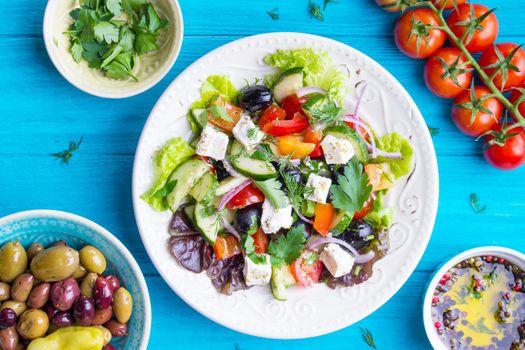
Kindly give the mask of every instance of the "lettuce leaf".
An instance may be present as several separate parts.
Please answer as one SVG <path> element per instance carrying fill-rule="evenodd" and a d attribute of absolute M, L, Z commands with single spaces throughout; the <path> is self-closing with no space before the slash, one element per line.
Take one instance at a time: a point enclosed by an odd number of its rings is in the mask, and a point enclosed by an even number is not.
<path fill-rule="evenodd" d="M 399 134 L 394 132 L 385 135 L 377 140 L 377 147 L 386 152 L 400 152 L 404 158 L 400 159 L 389 159 L 382 157 L 378 157 L 373 161 L 378 163 L 385 162 L 390 165 L 390 171 L 394 179 L 398 179 L 398 178 L 408 174 L 411 171 L 413 154 L 413 150 L 408 140 Z"/>
<path fill-rule="evenodd" d="M 156 210 L 161 211 L 168 209 L 165 203 L 164 199 L 171 191 L 176 184 L 167 183 L 167 180 L 175 168 L 195 154 L 195 150 L 181 138 L 177 137 L 170 140 L 159 150 L 154 155 L 154 170 L 156 179 L 150 189 L 143 194 L 141 198 Z"/>
<path fill-rule="evenodd" d="M 270 87 L 277 78 L 282 72 L 288 69 L 296 67 L 303 67 L 304 79 L 305 86 L 318 87 L 327 90 L 327 94 L 330 99 L 341 103 L 348 92 L 348 73 L 339 69 L 334 63 L 328 52 L 321 50 L 314 51 L 312 48 L 300 48 L 302 49 L 282 50 L 277 50 L 275 53 L 265 56 L 264 62 L 269 65 L 278 68 L 281 72 L 266 77 L 266 82 Z"/>
<path fill-rule="evenodd" d="M 364 219 L 369 222 L 374 228 L 379 229 L 389 229 L 393 222 L 394 208 L 384 208 L 386 209 L 375 210 L 369 213 Z"/>
<path fill-rule="evenodd" d="M 196 101 L 192 104 L 191 109 L 202 108 L 207 108 L 213 98 L 217 96 L 220 96 L 224 98 L 228 101 L 232 101 L 236 98 L 238 94 L 238 90 L 236 88 L 227 76 L 212 75 L 207 78 L 200 88 L 201 98 L 200 100 Z"/>

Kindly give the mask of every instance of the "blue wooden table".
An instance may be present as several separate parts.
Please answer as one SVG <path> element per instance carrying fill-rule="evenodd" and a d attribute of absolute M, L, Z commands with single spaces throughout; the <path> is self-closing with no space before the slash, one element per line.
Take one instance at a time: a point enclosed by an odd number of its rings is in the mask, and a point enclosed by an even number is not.
<path fill-rule="evenodd" d="M 340 0 L 327 6 L 324 23 L 309 18 L 306 11 L 307 0 L 214 0 L 180 0 L 185 20 L 185 38 L 178 61 L 165 79 L 146 93 L 125 100 L 108 100 L 94 97 L 77 90 L 62 78 L 52 65 L 45 50 L 41 31 L 45 0 L 0 0 L 0 158 L 0 216 L 28 209 L 55 209 L 69 211 L 89 218 L 106 227 L 123 241 L 139 262 L 149 286 L 153 310 L 153 320 L 150 349 L 159 349 L 181 348 L 204 349 L 320 349 L 367 349 L 361 339 L 359 325 L 373 332 L 378 349 L 395 349 L 403 341 L 402 349 L 429 349 L 421 320 L 421 301 L 425 285 L 436 266 L 445 259 L 467 248 L 495 244 L 525 251 L 523 224 L 525 216 L 525 168 L 510 172 L 497 171 L 486 164 L 482 158 L 479 144 L 459 133 L 450 120 L 450 102 L 432 96 L 426 89 L 421 76 L 423 64 L 409 59 L 398 52 L 393 42 L 392 31 L 396 16 L 383 12 L 370 0 Z M 438 157 L 441 189 L 438 218 L 430 244 L 418 268 L 402 289 L 382 308 L 358 324 L 326 336 L 300 341 L 273 341 L 243 335 L 219 326 L 197 313 L 176 296 L 156 272 L 144 249 L 135 225 L 131 202 L 131 175 L 134 152 L 142 128 L 150 110 L 169 83 L 192 62 L 212 49 L 238 38 L 268 31 L 299 31 L 323 35 L 348 44 L 366 53 L 383 65 L 402 83 L 415 100 L 429 125 L 441 129 L 434 141 Z M 525 42 L 525 14 L 521 0 L 482 0 L 489 7 L 499 6 L 500 41 Z M 48 154 L 62 150 L 83 136 L 85 140 L 67 167 Z M 470 205 L 470 193 L 477 193 L 482 204 L 487 205 L 486 213 L 475 214 Z M 281 19 L 273 21 L 265 12 L 277 7 Z"/>

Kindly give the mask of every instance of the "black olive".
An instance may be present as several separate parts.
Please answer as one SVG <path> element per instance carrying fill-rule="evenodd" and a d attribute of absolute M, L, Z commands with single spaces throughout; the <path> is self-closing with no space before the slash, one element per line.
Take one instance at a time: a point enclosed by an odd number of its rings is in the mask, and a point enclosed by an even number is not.
<path fill-rule="evenodd" d="M 298 183 L 303 183 L 303 177 L 300 169 L 298 168 L 293 167 L 291 168 L 286 168 L 284 172 L 285 172 L 292 181 Z M 284 188 L 285 186 L 285 182 L 283 177 L 281 173 L 279 172 L 278 178 L 283 185 Z"/>
<path fill-rule="evenodd" d="M 332 176 L 331 176 L 333 181 L 337 181 L 339 177 L 339 176 L 344 174 L 344 166 L 339 164 L 332 164 L 328 166 L 331 172 Z"/>
<path fill-rule="evenodd" d="M 312 229 L 312 225 L 303 221 L 299 216 L 297 219 L 292 225 L 294 228 L 301 225 L 304 225 L 304 236 L 306 240 L 310 238 Z"/>
<path fill-rule="evenodd" d="M 353 220 L 349 226 L 340 237 L 347 242 L 353 247 L 357 250 L 359 250 L 369 245 L 371 241 L 370 236 L 373 236 L 374 234 L 373 228 L 366 221 L 361 219 L 356 219 L 358 220 Z"/>
<path fill-rule="evenodd" d="M 271 90 L 267 87 L 262 85 L 255 85 L 244 88 L 241 92 L 240 104 L 242 108 L 250 112 L 258 112 L 270 106 L 273 102 L 273 94 Z"/>
<path fill-rule="evenodd" d="M 216 174 L 218 181 L 221 181 L 226 178 L 230 176 L 230 174 L 226 170 L 222 162 L 220 161 L 215 161 L 214 160 L 213 165 L 216 170 Z"/>
<path fill-rule="evenodd" d="M 237 229 L 243 233 L 247 232 L 253 227 L 258 224 L 258 221 L 261 216 L 262 208 L 260 204 L 254 204 L 238 209 L 235 213 L 234 224 Z"/>

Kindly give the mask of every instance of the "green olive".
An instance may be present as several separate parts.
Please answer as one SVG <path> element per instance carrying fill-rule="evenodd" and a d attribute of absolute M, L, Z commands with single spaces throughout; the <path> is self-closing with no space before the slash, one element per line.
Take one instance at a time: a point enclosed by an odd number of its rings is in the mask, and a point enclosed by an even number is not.
<path fill-rule="evenodd" d="M 37 254 L 45 249 L 44 246 L 39 243 L 32 243 L 27 250 L 28 260 L 31 261 L 33 257 L 37 255 Z"/>
<path fill-rule="evenodd" d="M 39 309 L 29 309 L 22 314 L 19 319 L 17 325 L 17 329 L 19 333 L 22 337 L 26 339 L 31 340 L 44 336 L 48 330 L 49 326 L 49 318 L 47 314 L 43 311 Z"/>
<path fill-rule="evenodd" d="M 99 329 L 103 332 L 104 344 L 105 345 L 109 344 L 112 338 L 112 334 L 111 333 L 108 329 L 103 326 L 99 326 L 95 326 L 94 327 Z"/>
<path fill-rule="evenodd" d="M 115 316 L 117 320 L 121 323 L 127 323 L 131 317 L 133 304 L 132 297 L 128 290 L 121 286 L 113 295 L 113 304 L 112 304 Z"/>
<path fill-rule="evenodd" d="M 53 282 L 63 280 L 71 276 L 77 269 L 79 265 L 79 255 L 77 251 L 67 246 L 53 246 L 42 251 L 33 258 L 30 265 L 31 271 L 36 278 L 45 282 Z"/>
<path fill-rule="evenodd" d="M 80 279 L 84 277 L 85 277 L 88 272 L 80 263 L 78 267 L 75 271 L 71 277 L 74 279 Z"/>
<path fill-rule="evenodd" d="M 19 241 L 13 241 L 7 243 L 0 248 L 0 281 L 9 283 L 13 281 L 17 276 L 23 273 L 26 269 L 28 260 L 26 251 Z"/>
<path fill-rule="evenodd" d="M 25 273 L 20 275 L 13 281 L 11 289 L 11 296 L 14 301 L 22 302 L 26 302 L 33 287 L 33 284 L 35 279 L 33 275 L 29 273 Z"/>
<path fill-rule="evenodd" d="M 106 268 L 106 260 L 102 252 L 96 248 L 88 245 L 84 247 L 79 251 L 81 264 L 88 270 L 98 274 L 102 274 Z"/>
<path fill-rule="evenodd" d="M 80 288 L 81 295 L 86 296 L 84 297 L 92 298 L 93 296 L 93 291 L 95 283 L 98 277 L 97 273 L 89 272 L 84 278 L 81 283 Z"/>
<path fill-rule="evenodd" d="M 6 283 L 2 282 L 0 282 L 0 302 L 10 299 L 10 285 Z"/>
<path fill-rule="evenodd" d="M 1 307 L 0 310 L 2 310 L 8 308 L 13 309 L 11 310 L 15 311 L 16 315 L 19 316 L 24 312 L 27 310 L 27 304 L 24 302 L 19 302 L 11 300 L 10 300 L 3 302 Z"/>

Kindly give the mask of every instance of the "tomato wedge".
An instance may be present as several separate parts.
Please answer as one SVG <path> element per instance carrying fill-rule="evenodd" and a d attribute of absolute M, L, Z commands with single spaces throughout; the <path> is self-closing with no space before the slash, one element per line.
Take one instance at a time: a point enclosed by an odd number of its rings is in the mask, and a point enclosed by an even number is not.
<path fill-rule="evenodd" d="M 212 173 L 216 174 L 216 170 L 210 158 L 206 156 L 196 155 L 194 155 L 194 157 L 203 161 L 210 165 L 210 169 L 209 169 Z"/>
<path fill-rule="evenodd" d="M 236 237 L 232 235 L 227 235 L 223 236 L 217 236 L 214 245 L 214 251 L 216 256 L 218 260 L 226 259 L 230 257 L 241 253 L 240 246 L 239 248 L 239 243 Z"/>
<path fill-rule="evenodd" d="M 299 286 L 304 287 L 310 287 L 314 284 L 318 282 L 323 268 L 323 264 L 319 259 L 318 255 L 314 252 L 306 250 L 301 255 L 292 265 L 291 270 L 293 276 Z"/>
<path fill-rule="evenodd" d="M 312 126 L 308 126 L 305 131 L 304 138 L 304 142 L 316 144 L 314 149 L 309 155 L 310 158 L 320 158 L 324 156 L 324 153 L 320 144 L 322 140 L 322 135 L 321 133 L 314 130 Z"/>
<path fill-rule="evenodd" d="M 260 119 L 259 120 L 259 126 L 262 130 L 263 129 L 265 125 L 273 121 L 285 119 L 286 115 L 286 111 L 280 107 L 276 105 L 272 105 L 264 110 Z"/>
<path fill-rule="evenodd" d="M 278 146 L 279 152 L 282 156 L 286 156 L 291 155 L 291 159 L 304 159 L 315 149 L 316 145 L 312 143 L 307 143 L 303 141 L 301 136 L 293 135 L 286 135 L 278 138 Z"/>
<path fill-rule="evenodd" d="M 230 199 L 230 200 L 226 205 L 227 208 L 232 209 L 236 209 L 244 207 L 249 205 L 263 202 L 265 198 L 264 194 L 257 188 L 252 184 L 250 184 L 243 189 L 238 193 Z"/>
<path fill-rule="evenodd" d="M 262 127 L 263 131 L 271 135 L 276 136 L 281 136 L 298 133 L 302 132 L 309 124 L 308 118 L 301 113 L 295 113 L 292 119 L 288 120 L 274 120 L 267 123 Z"/>
<path fill-rule="evenodd" d="M 233 120 L 229 121 L 221 118 L 214 117 L 210 111 L 208 114 L 208 120 L 210 123 L 227 132 L 230 133 L 240 118 L 242 110 L 241 108 L 229 102 L 223 98 L 219 96 L 212 103 L 212 105 L 217 105 L 223 108 L 228 116 Z"/>
<path fill-rule="evenodd" d="M 291 118 L 297 113 L 302 111 L 302 105 L 306 102 L 308 98 L 306 96 L 298 97 L 295 93 L 284 98 L 281 102 L 281 107 L 285 110 L 288 117 Z"/>
<path fill-rule="evenodd" d="M 266 253 L 268 250 L 269 241 L 268 238 L 261 228 L 259 228 L 252 236 L 254 240 L 255 253 L 261 254 L 262 253 Z"/>
<path fill-rule="evenodd" d="M 327 236 L 334 216 L 336 215 L 336 211 L 334 207 L 329 203 L 325 204 L 319 203 L 315 203 L 315 215 L 313 227 L 317 232 L 323 236 Z"/>
<path fill-rule="evenodd" d="M 360 210 L 354 214 L 353 219 L 359 219 L 363 218 L 371 212 L 373 211 L 374 201 L 374 200 L 371 196 L 364 204 L 362 209 Z"/>

